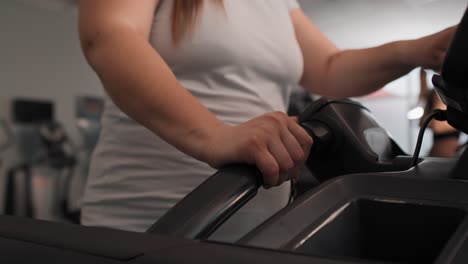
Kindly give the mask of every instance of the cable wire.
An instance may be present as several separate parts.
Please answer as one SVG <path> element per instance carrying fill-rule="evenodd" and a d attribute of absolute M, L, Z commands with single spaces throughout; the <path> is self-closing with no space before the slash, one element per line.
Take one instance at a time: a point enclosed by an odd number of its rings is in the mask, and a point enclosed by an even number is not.
<path fill-rule="evenodd" d="M 433 119 L 435 119 L 439 121 L 443 121 L 447 120 L 446 110 L 436 109 L 428 116 L 427 116 L 422 125 L 419 132 L 417 141 L 415 149 L 413 156 L 412 167 L 416 166 L 418 161 L 424 135 L 424 133 L 427 127 L 432 120 Z"/>

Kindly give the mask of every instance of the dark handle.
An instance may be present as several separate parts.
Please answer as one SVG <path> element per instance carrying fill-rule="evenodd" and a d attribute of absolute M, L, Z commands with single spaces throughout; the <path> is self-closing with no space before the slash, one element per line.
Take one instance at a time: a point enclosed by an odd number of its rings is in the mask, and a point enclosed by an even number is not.
<path fill-rule="evenodd" d="M 149 233 L 174 236 L 191 239 L 206 239 L 222 224 L 240 208 L 255 196 L 259 187 L 262 185 L 262 176 L 259 170 L 255 166 L 241 165 L 231 165 L 220 170 L 191 192 L 164 215 L 145 232 Z M 326 145 L 330 139 L 330 132 L 327 127 L 318 124 L 305 122 L 301 125 L 317 140 L 316 145 Z"/>
<path fill-rule="evenodd" d="M 334 138 L 330 128 L 322 122 L 315 120 L 311 121 L 306 121 L 300 124 L 313 139 L 313 143 L 312 148 L 309 155 L 320 155 L 321 152 L 325 151 L 330 148 L 333 143 Z"/>
<path fill-rule="evenodd" d="M 262 184 L 262 176 L 259 170 L 255 166 L 241 165 L 233 165 L 220 170 L 190 193 L 172 208 L 147 230 L 147 233 L 173 236 L 191 239 L 206 239 L 222 224 L 241 207 L 256 195 L 258 189 Z M 315 145 L 327 145 L 331 139 L 331 134 L 329 128 L 318 122 L 309 121 L 305 118 L 301 117 L 302 125 L 315 140 Z"/>
<path fill-rule="evenodd" d="M 189 194 L 172 208 L 161 218 L 146 231 L 148 233 L 174 236 L 191 239 L 206 239 L 222 224 L 241 207 L 256 195 L 258 188 L 262 185 L 261 180 L 262 178 L 260 173 L 256 167 L 244 165 L 227 166 L 220 170 Z"/>

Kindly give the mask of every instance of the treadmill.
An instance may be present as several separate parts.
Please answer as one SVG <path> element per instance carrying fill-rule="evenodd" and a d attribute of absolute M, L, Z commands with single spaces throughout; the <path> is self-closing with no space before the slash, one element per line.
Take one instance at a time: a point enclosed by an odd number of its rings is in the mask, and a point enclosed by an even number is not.
<path fill-rule="evenodd" d="M 29 263 L 33 261 L 55 263 L 289 263 L 344 264 L 373 263 L 468 263 L 468 183 L 465 179 L 468 172 L 465 161 L 468 157 L 467 151 L 458 159 L 415 159 L 402 153 L 378 126 L 364 108 L 350 101 L 323 102 L 321 107 L 314 106 L 301 117 L 301 123 L 316 139 L 316 148 L 312 151 L 338 151 L 343 147 L 353 157 L 344 161 L 336 160 L 336 170 L 320 177 L 322 184 L 306 193 L 235 243 L 231 244 L 208 241 L 209 235 L 254 195 L 261 184 L 259 171 L 254 167 L 242 165 L 226 167 L 218 172 L 186 197 L 150 228 L 147 233 L 138 233 L 55 223 L 7 216 L 0 217 L 0 259 L 6 263 Z M 447 118 L 450 124 L 465 132 L 464 122 L 468 111 L 467 89 L 468 57 L 465 49 L 468 45 L 468 14 L 465 15 L 448 53 L 440 78 L 433 79 L 440 95 L 448 105 Z M 342 107 L 355 109 L 365 118 L 347 120 L 343 114 Z M 339 122 L 321 122 L 322 111 L 333 111 Z M 342 136 L 340 129 L 356 132 Z M 356 164 L 356 160 L 368 163 L 369 171 L 362 163 Z M 358 156 L 352 146 L 365 153 Z M 387 142 L 383 147 L 375 142 L 379 140 Z M 347 169 L 353 174 L 339 176 Z M 335 146 L 329 148 L 319 142 Z"/>

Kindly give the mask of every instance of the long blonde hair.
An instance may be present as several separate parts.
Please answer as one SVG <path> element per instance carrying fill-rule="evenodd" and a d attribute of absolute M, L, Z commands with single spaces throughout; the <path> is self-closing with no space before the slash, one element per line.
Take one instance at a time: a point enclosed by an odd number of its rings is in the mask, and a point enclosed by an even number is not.
<path fill-rule="evenodd" d="M 193 31 L 199 14 L 201 9 L 203 8 L 204 0 L 174 0 L 172 14 L 172 21 L 171 28 L 173 39 L 173 43 L 176 45 L 187 35 L 191 34 Z M 223 0 L 210 0 L 216 2 L 222 6 L 223 4 Z"/>

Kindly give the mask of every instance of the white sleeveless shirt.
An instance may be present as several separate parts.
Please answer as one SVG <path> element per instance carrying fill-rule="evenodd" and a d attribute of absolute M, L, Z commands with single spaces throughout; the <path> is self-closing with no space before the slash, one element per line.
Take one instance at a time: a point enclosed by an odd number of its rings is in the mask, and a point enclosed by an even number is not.
<path fill-rule="evenodd" d="M 172 69 L 180 84 L 196 97 L 225 124 L 236 125 L 270 111 L 286 111 L 291 90 L 300 79 L 303 69 L 302 55 L 296 39 L 289 11 L 298 7 L 296 0 L 224 0 L 224 9 L 211 1 L 206 1 L 198 19 L 198 23 L 192 35 L 183 39 L 177 47 L 173 46 L 170 23 L 173 0 L 161 0 L 154 17 L 150 41 L 153 46 Z M 209 166 L 182 153 L 120 111 L 108 97 L 102 120 L 102 129 L 99 141 L 92 158 L 90 172 L 83 200 L 82 224 L 143 232 L 177 202 L 216 171 Z M 219 237 L 225 240 L 235 239 L 271 215 L 286 204 L 289 193 L 289 184 L 284 184 L 280 187 L 262 191 L 220 230 Z"/>

